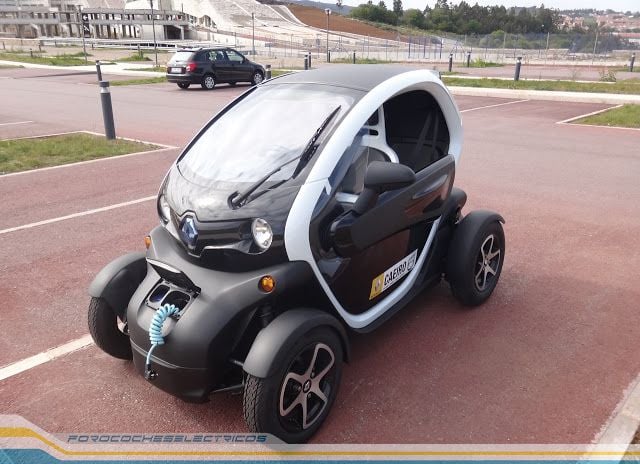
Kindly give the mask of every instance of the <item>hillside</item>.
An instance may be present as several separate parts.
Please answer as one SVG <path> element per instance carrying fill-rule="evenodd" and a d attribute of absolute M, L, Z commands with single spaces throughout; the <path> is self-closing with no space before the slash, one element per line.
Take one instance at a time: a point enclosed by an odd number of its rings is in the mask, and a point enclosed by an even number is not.
<path fill-rule="evenodd" d="M 387 31 L 370 25 L 338 14 L 331 13 L 329 30 L 364 35 L 384 39 L 396 40 L 397 36 L 396 32 Z M 301 21 L 307 25 L 321 29 L 326 29 L 327 20 L 325 12 L 319 9 L 290 3 L 288 7 L 293 14 Z"/>

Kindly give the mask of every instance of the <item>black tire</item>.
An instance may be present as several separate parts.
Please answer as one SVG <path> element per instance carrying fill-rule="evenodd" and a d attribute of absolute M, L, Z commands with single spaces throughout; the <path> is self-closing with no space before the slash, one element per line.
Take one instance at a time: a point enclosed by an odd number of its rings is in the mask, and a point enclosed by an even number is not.
<path fill-rule="evenodd" d="M 229 82 L 229 84 L 228 82 L 229 86 L 234 87 L 237 85 L 237 82 Z"/>
<path fill-rule="evenodd" d="M 98 347 L 108 354 L 118 359 L 131 360 L 132 354 L 129 336 L 122 331 L 118 326 L 119 319 L 115 312 L 103 298 L 92 298 L 89 305 L 88 314 L 88 323 L 89 331 L 94 341 Z"/>
<path fill-rule="evenodd" d="M 483 220 L 472 214 L 464 218 L 456 228 L 448 253 L 446 272 L 453 294 L 461 303 L 467 306 L 476 306 L 482 304 L 490 297 L 498 282 L 504 261 L 505 251 L 505 239 L 502 224 L 497 220 Z"/>
<path fill-rule="evenodd" d="M 216 84 L 216 82 L 215 78 L 213 74 L 205 74 L 202 78 L 201 83 L 201 87 L 206 90 L 213 90 Z"/>
<path fill-rule="evenodd" d="M 180 89 L 188 89 L 190 85 L 190 83 L 178 82 L 177 85 Z"/>
<path fill-rule="evenodd" d="M 261 83 L 264 79 L 264 76 L 262 72 L 260 71 L 254 71 L 253 76 L 252 74 L 251 84 L 253 85 L 257 85 Z"/>
<path fill-rule="evenodd" d="M 338 335 L 329 327 L 318 327 L 306 333 L 281 358 L 276 360 L 279 367 L 274 375 L 267 378 L 259 378 L 248 375 L 244 390 L 243 405 L 244 418 L 250 431 L 256 433 L 270 433 L 289 443 L 304 443 L 319 429 L 329 412 L 337 394 L 342 371 L 343 349 Z M 306 429 L 304 425 L 303 407 L 300 401 L 304 401 L 307 406 Z M 318 377 L 314 375 L 313 367 L 322 369 Z M 288 378 L 291 374 L 306 380 L 300 382 L 292 378 Z M 316 361 L 312 367 L 311 362 L 317 350 Z M 315 391 L 325 396 L 325 402 Z M 331 354 L 334 360 L 330 364 Z"/>

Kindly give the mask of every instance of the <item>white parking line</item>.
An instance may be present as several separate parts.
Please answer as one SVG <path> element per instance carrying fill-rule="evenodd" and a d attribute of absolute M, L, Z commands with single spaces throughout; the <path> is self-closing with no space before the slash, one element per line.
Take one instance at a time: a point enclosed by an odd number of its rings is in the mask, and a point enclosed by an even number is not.
<path fill-rule="evenodd" d="M 12 122 L 4 123 L 0 123 L 0 126 L 4 126 L 17 125 L 24 124 L 33 123 L 33 121 L 20 121 L 16 122 Z"/>
<path fill-rule="evenodd" d="M 8 378 L 55 359 L 93 344 L 92 337 L 88 334 L 77 339 L 22 360 L 12 363 L 0 368 L 0 381 L 4 380 Z"/>
<path fill-rule="evenodd" d="M 623 106 L 621 103 L 620 105 L 610 106 L 607 107 L 603 109 L 576 116 L 560 121 L 557 122 L 557 124 L 565 124 L 580 119 L 595 115 L 614 109 L 619 108 Z"/>
<path fill-rule="evenodd" d="M 36 227 L 63 221 L 75 218 L 94 214 L 111 210 L 136 204 L 148 201 L 154 200 L 158 197 L 155 195 L 124 202 L 89 210 L 68 215 L 36 222 L 10 228 L 0 230 L 0 235 Z"/>
<path fill-rule="evenodd" d="M 473 111 L 492 108 L 503 106 L 530 101 L 531 100 L 525 99 L 521 100 L 519 100 L 502 103 L 497 104 L 489 105 L 461 110 L 460 113 L 470 112 Z"/>

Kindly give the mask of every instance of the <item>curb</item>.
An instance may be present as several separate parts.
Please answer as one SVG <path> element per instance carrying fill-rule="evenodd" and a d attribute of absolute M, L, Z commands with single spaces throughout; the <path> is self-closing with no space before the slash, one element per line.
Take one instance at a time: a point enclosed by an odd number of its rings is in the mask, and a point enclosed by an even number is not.
<path fill-rule="evenodd" d="M 75 71 L 82 72 L 87 72 L 87 71 L 95 73 L 96 71 L 95 65 L 63 66 L 38 64 L 4 60 L 0 60 L 0 64 L 19 66 L 23 68 L 39 69 Z M 144 77 L 162 77 L 166 75 L 163 73 L 152 71 L 131 71 L 119 68 L 123 64 L 109 65 L 103 64 L 101 67 L 102 74 L 111 75 L 133 76 Z"/>
<path fill-rule="evenodd" d="M 603 427 L 599 435 L 595 438 L 595 443 L 600 444 L 617 444 L 630 445 L 640 425 L 640 374 L 631 384 L 625 392 L 623 398 L 614 410 L 606 424 Z"/>
<path fill-rule="evenodd" d="M 485 88 L 469 87 L 451 86 L 448 87 L 452 94 L 464 96 L 492 97 L 555 101 L 586 103 L 615 104 L 640 104 L 640 95 L 575 92 L 550 91 Z"/>

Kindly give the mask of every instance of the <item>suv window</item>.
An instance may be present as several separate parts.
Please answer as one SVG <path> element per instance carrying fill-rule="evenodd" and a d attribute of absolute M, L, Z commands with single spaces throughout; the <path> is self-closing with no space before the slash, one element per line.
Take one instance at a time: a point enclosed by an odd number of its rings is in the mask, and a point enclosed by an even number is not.
<path fill-rule="evenodd" d="M 234 50 L 228 49 L 226 52 L 227 56 L 230 61 L 238 63 L 242 63 L 244 61 L 244 57 Z"/>
<path fill-rule="evenodd" d="M 219 62 L 222 61 L 226 61 L 226 59 L 223 51 L 221 50 L 212 50 L 208 52 L 209 61 L 215 61 Z"/>
<path fill-rule="evenodd" d="M 170 61 L 170 65 L 172 63 L 183 62 L 187 62 L 192 58 L 193 54 L 193 52 L 189 51 L 179 51 L 174 54 Z"/>

